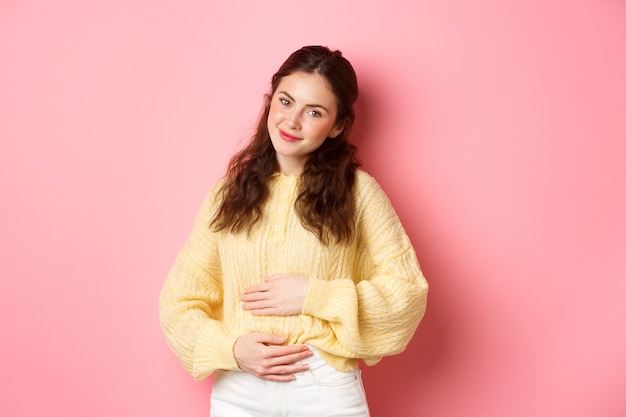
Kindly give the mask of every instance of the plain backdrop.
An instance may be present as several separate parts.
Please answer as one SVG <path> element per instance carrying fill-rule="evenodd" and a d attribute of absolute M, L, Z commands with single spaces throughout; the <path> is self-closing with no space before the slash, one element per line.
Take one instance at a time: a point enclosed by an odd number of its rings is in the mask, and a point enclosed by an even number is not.
<path fill-rule="evenodd" d="M 229 157 L 250 137 L 272 74 L 291 52 L 308 43 L 340 48 L 357 69 L 361 90 L 355 134 L 364 168 L 380 181 L 408 231 L 431 287 L 426 317 L 406 351 L 363 371 L 373 417 L 626 416 L 626 362 L 626 70 L 626 2 L 618 0 L 401 0 L 233 1 L 228 2 L 156 0 L 0 0 L 0 367 L 2 371 L 1 416 L 127 417 L 208 416 L 211 379 L 197 384 L 186 374 L 164 341 L 158 322 L 157 295 L 207 190 L 223 174 Z"/>

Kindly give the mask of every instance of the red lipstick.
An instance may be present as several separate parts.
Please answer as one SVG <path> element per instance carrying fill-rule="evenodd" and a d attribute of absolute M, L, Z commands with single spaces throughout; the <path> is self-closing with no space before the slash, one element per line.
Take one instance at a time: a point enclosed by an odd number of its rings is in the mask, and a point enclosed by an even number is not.
<path fill-rule="evenodd" d="M 289 142 L 295 142 L 301 139 L 298 139 L 300 138 L 291 135 L 279 129 L 279 133 L 282 139 Z"/>

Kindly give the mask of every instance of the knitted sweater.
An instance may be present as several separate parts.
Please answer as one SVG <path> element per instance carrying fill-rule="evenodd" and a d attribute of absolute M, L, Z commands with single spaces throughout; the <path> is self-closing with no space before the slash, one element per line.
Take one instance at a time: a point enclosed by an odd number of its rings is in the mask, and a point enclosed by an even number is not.
<path fill-rule="evenodd" d="M 308 344 L 316 347 L 330 364 L 341 371 L 357 368 L 359 357 L 368 365 L 376 364 L 382 356 L 397 354 L 405 349 L 425 312 L 428 285 L 422 273 L 409 239 L 386 196 L 374 179 L 358 169 L 355 187 L 356 217 L 355 239 L 350 243 L 322 245 L 314 234 L 304 228 L 294 210 L 298 177 L 277 174 L 271 178 L 269 199 L 264 207 L 263 218 L 249 233 L 211 232 L 210 222 L 218 207 L 217 192 L 219 184 L 210 191 L 197 216 L 190 235 L 169 273 L 160 294 L 160 320 L 167 342 L 188 372 L 197 380 L 203 379 L 216 370 L 237 370 L 238 366 L 233 354 L 234 343 L 239 336 L 254 332 L 276 334 L 287 337 L 287 344 Z M 309 276 L 310 280 L 307 294 L 301 314 L 286 316 L 255 316 L 241 308 L 240 296 L 245 288 L 261 282 L 264 277 L 276 273 L 291 273 Z"/>

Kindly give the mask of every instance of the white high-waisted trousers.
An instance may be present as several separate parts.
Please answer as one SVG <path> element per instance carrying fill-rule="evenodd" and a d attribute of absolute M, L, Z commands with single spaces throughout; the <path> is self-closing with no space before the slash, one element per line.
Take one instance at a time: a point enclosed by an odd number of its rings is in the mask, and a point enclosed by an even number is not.
<path fill-rule="evenodd" d="M 309 370 L 295 375 L 296 379 L 289 382 L 280 382 L 268 381 L 240 371 L 217 371 L 212 388 L 210 417 L 369 417 L 368 406 L 359 369 L 347 372 L 338 371 L 327 363 L 312 346 L 314 355 L 304 360 L 309 366 Z"/>

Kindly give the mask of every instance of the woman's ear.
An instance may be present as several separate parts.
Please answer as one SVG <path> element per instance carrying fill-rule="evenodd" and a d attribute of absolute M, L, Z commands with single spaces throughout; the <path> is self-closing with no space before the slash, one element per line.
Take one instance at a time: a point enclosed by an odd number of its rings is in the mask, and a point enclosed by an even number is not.
<path fill-rule="evenodd" d="M 345 122 L 339 122 L 331 131 L 328 137 L 333 139 L 339 136 L 343 131 L 345 126 Z"/>

